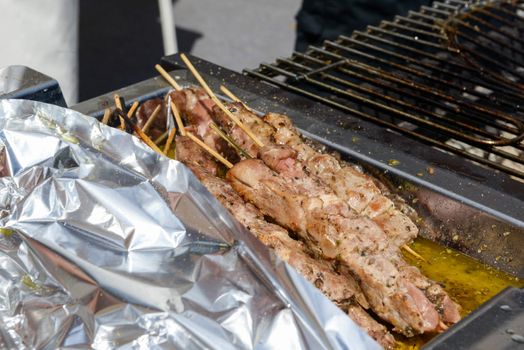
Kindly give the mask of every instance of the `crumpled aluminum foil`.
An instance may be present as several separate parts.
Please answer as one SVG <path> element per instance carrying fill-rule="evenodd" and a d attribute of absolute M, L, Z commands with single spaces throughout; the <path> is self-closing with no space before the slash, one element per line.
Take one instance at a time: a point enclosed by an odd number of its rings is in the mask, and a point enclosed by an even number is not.
<path fill-rule="evenodd" d="M 231 217 L 182 164 L 155 153 L 136 138 L 101 124 L 74 111 L 33 101 L 3 100 L 0 104 L 0 332 L 0 347 L 49 349 L 64 348 L 86 348 L 109 349 L 117 348 L 300 349 L 376 349 L 381 348 L 334 305 L 286 264 L 278 259 Z"/>

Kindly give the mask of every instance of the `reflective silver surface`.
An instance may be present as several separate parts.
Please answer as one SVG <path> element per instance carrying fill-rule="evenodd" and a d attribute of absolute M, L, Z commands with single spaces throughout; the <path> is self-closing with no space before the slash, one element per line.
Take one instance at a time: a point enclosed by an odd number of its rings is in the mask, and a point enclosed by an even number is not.
<path fill-rule="evenodd" d="M 228 214 L 183 165 L 153 152 L 132 136 L 99 124 L 96 120 L 67 109 L 30 101 L 5 100 L 0 102 L 0 247 L 0 343 L 7 347 L 48 349 L 63 348 L 111 348 L 253 349 L 372 349 L 380 348 L 343 313 L 293 270 L 269 253 L 265 247 L 233 220 Z"/>
<path fill-rule="evenodd" d="M 0 67 L 0 95 L 8 94 L 18 90 L 32 87 L 41 83 L 45 81 L 43 75 L 27 67 L 19 65 L 11 65 L 13 66 Z"/>

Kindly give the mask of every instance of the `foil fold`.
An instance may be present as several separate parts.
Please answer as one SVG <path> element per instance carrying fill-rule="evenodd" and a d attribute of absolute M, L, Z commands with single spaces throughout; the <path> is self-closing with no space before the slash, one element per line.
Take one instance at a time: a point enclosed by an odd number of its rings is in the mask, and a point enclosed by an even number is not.
<path fill-rule="evenodd" d="M 155 153 L 134 137 L 101 124 L 96 120 L 71 110 L 32 101 L 4 100 L 0 102 L 0 299 L 0 348 L 41 349 L 69 348 L 122 349 L 182 348 L 187 349 L 371 349 L 381 348 L 320 292 L 274 255 L 230 216 L 227 212 L 205 189 L 184 165 Z"/>

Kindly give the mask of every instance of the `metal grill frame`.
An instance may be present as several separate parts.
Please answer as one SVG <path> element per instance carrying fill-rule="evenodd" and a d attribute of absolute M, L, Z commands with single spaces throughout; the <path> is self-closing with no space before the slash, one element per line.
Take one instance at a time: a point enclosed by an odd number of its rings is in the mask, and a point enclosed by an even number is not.
<path fill-rule="evenodd" d="M 472 40 L 471 35 L 459 31 L 456 27 L 464 27 L 484 38 L 489 36 L 468 22 L 468 16 L 484 10 L 484 6 L 498 10 L 495 3 L 501 6 L 514 6 L 507 2 L 449 0 L 445 3 L 435 2 L 432 7 L 423 6 L 419 12 L 411 12 L 405 17 L 398 16 L 392 21 L 383 21 L 380 26 L 369 26 L 366 32 L 355 31 L 351 37 L 342 36 L 335 41 L 326 41 L 322 48 L 311 47 L 306 53 L 294 53 L 291 58 L 282 58 L 271 64 L 261 64 L 257 70 L 244 70 L 249 75 L 322 102 L 364 120 L 370 121 L 435 147 L 524 180 L 524 158 L 517 153 L 524 154 L 524 117 L 519 104 L 524 98 L 524 84 L 511 82 L 501 74 L 469 64 L 462 55 L 469 48 L 461 43 L 463 39 Z M 494 157 L 519 165 L 520 170 L 495 162 Z M 514 48 L 524 63 L 524 40 L 517 39 L 522 45 Z M 461 149 L 464 144 L 482 153 L 477 154 Z M 524 83 L 524 72 L 513 70 L 512 74 L 518 74 Z M 498 58 L 511 58 L 501 49 Z M 520 17 L 521 30 L 524 34 L 524 17 Z M 447 144 L 446 139 L 453 139 L 456 143 Z M 472 23 L 481 23 L 484 19 L 480 18 Z M 498 68 L 509 69 L 496 62 Z M 502 48 L 508 45 L 501 40 Z M 489 22 L 486 27 L 491 30 Z"/>

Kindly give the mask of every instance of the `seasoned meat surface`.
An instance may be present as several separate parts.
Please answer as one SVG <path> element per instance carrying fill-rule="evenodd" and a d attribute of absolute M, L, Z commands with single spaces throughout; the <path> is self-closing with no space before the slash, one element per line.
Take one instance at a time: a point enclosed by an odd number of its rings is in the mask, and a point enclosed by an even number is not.
<path fill-rule="evenodd" d="M 274 127 L 273 137 L 276 143 L 285 144 L 296 151 L 298 159 L 302 161 L 308 171 L 319 178 L 335 192 L 338 196 L 346 201 L 352 209 L 375 220 L 386 233 L 392 242 L 399 247 L 413 240 L 418 234 L 418 229 L 411 219 L 396 208 L 393 202 L 383 195 L 371 177 L 358 171 L 354 168 L 343 164 L 333 156 L 319 152 L 303 141 L 298 131 L 287 116 L 274 113 L 268 113 L 262 119 Z"/>
<path fill-rule="evenodd" d="M 255 204 L 264 214 L 272 217 L 280 224 L 300 234 L 305 241 L 320 246 L 325 257 L 338 259 L 347 266 L 358 278 L 372 308 L 378 315 L 392 323 L 398 331 L 408 335 L 436 330 L 440 319 L 438 313 L 422 291 L 415 286 L 411 281 L 404 279 L 398 270 L 388 257 L 391 253 L 387 238 L 379 227 L 370 219 L 363 217 L 347 217 L 337 214 L 331 214 L 324 210 L 325 203 L 321 197 L 311 196 L 295 189 L 290 182 L 271 170 L 261 160 L 245 160 L 238 163 L 228 172 L 227 177 L 233 187 L 247 200 Z"/>
<path fill-rule="evenodd" d="M 460 319 L 459 308 L 449 297 L 441 286 L 422 275 L 418 269 L 405 263 L 397 249 L 417 236 L 418 230 L 409 217 L 398 210 L 395 204 L 384 194 L 376 180 L 330 154 L 322 153 L 304 141 L 287 116 L 269 113 L 262 119 L 239 103 L 230 103 L 226 107 L 255 133 L 266 146 L 260 148 L 216 105 L 206 109 L 206 117 L 212 118 L 239 146 L 263 161 L 246 160 L 239 163 L 226 175 L 236 191 L 255 205 L 247 204 L 231 189 L 243 205 L 234 207 L 223 202 L 238 220 L 251 230 L 263 242 L 317 286 L 326 285 L 324 280 L 313 280 L 313 276 L 326 276 L 326 272 L 320 272 L 317 260 L 308 255 L 308 251 L 321 252 L 324 258 L 339 260 L 345 267 L 336 271 L 350 271 L 357 279 L 368 300 L 363 296 L 362 304 L 369 302 L 376 314 L 393 324 L 397 330 L 407 335 L 441 330 L 442 323 L 451 324 Z M 195 110 L 187 112 L 187 96 L 184 96 L 186 105 L 186 118 L 210 148 L 218 148 L 215 141 L 204 138 L 210 131 L 208 119 L 188 116 Z M 371 319 L 364 310 L 353 309 L 350 313 L 363 324 Z M 388 332 L 381 341 L 380 325 L 374 331 L 367 327 L 369 333 L 386 346 Z M 292 240 L 282 225 L 300 235 L 304 243 Z M 211 187 L 223 188 L 222 179 L 208 180 Z M 271 224 L 264 220 L 264 215 L 273 219 L 282 226 Z M 333 301 L 340 297 L 321 288 Z M 207 168 L 201 162 L 192 161 L 193 167 Z M 339 276 L 327 262 L 326 270 Z M 252 163 L 246 167 L 241 163 L 258 162 L 257 167 Z M 281 230 L 282 234 L 266 234 Z M 236 154 L 230 160 L 237 162 Z M 358 292 L 352 298 L 357 299 Z"/>
<path fill-rule="evenodd" d="M 244 201 L 225 180 L 218 178 L 208 170 L 209 163 L 198 161 L 202 156 L 202 150 L 186 137 L 178 136 L 176 140 L 177 144 L 178 159 L 188 165 L 201 182 L 235 217 L 243 225 L 260 239 L 262 243 L 273 249 L 276 254 L 283 260 L 287 262 L 309 281 L 322 291 L 330 300 L 339 305 L 350 303 L 352 312 L 348 315 L 383 346 L 388 349 L 394 347 L 395 341 L 393 337 L 384 326 L 380 324 L 370 317 L 362 307 L 370 307 L 358 284 L 350 275 L 342 275 L 335 272 L 332 265 L 328 261 L 311 258 L 304 243 L 292 239 L 283 227 L 265 221 L 262 213 L 253 205 Z"/>
<path fill-rule="evenodd" d="M 393 349 L 395 346 L 395 340 L 391 334 L 386 327 L 375 321 L 367 312 L 357 305 L 350 305 L 347 310 L 349 317 L 362 328 L 366 330 L 368 334 L 372 337 L 386 349 Z"/>
<path fill-rule="evenodd" d="M 213 110 L 213 117 L 223 130 L 244 150 L 253 157 L 258 157 L 259 146 L 238 126 L 216 105 Z M 230 103 L 225 104 L 229 111 L 234 115 L 259 138 L 260 141 L 265 144 L 271 141 L 269 138 L 273 132 L 272 127 L 265 123 L 255 114 L 247 109 L 240 103 Z"/>
<path fill-rule="evenodd" d="M 217 175 L 219 166 L 209 154 L 195 144 L 193 140 L 186 136 L 177 135 L 175 139 L 176 148 L 175 149 L 176 155 L 176 159 L 180 160 L 190 167 L 193 165 L 199 166 L 205 169 L 209 173 L 213 176 Z"/>
<path fill-rule="evenodd" d="M 215 105 L 214 101 L 201 89 L 188 88 L 178 91 L 173 91 L 168 95 L 176 105 L 181 114 L 184 116 L 189 125 L 194 126 L 196 134 L 209 146 L 217 151 L 227 158 L 233 161 L 237 161 L 238 157 L 233 149 L 218 135 L 208 125 L 214 121 L 210 116 Z"/>

